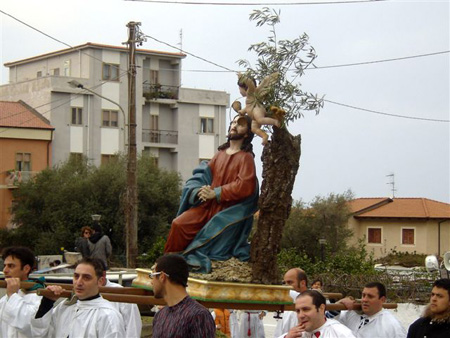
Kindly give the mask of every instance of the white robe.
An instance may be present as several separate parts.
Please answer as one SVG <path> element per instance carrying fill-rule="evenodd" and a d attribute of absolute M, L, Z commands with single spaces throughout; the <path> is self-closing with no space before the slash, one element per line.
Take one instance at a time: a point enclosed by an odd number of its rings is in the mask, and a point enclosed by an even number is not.
<path fill-rule="evenodd" d="M 39 307 L 42 296 L 36 296 L 36 293 L 31 293 L 25 294 L 21 289 L 17 293 L 15 293 L 9 297 L 6 295 L 0 299 L 0 318 L 1 324 L 0 333 L 0 337 L 5 338 L 26 338 L 31 337 L 31 332 L 30 321 L 35 315 Z"/>
<path fill-rule="evenodd" d="M 62 302 L 48 312 L 42 317 L 38 319 L 33 318 L 31 321 L 32 337 L 65 338 L 69 337 L 98 338 L 126 338 L 124 321 L 120 313 L 108 301 L 100 297 L 92 300 L 82 301 L 78 300 L 74 305 L 65 305 L 66 302 Z"/>
<path fill-rule="evenodd" d="M 336 319 L 351 329 L 354 335 L 358 338 L 383 338 L 387 337 L 392 338 L 406 338 L 406 331 L 396 317 L 388 310 L 384 309 L 371 316 L 367 316 L 363 315 L 365 319 L 369 319 L 365 325 L 361 325 L 362 320 L 360 314 L 354 311 L 342 311 Z"/>
<path fill-rule="evenodd" d="M 294 311 L 284 311 L 282 314 L 282 318 L 281 320 L 277 320 L 277 325 L 274 332 L 274 337 L 276 338 L 285 334 L 289 332 L 290 329 L 298 324 L 297 313 Z M 291 297 L 291 299 L 292 297 L 294 304 L 297 297 L 300 293 L 294 290 L 290 290 L 289 292 Z"/>
<path fill-rule="evenodd" d="M 239 333 L 239 324 L 236 310 L 231 310 L 230 308 L 230 319 L 229 317 L 230 328 L 231 338 L 240 338 Z"/>
<path fill-rule="evenodd" d="M 240 336 L 238 337 L 245 338 L 265 338 L 265 334 L 264 329 L 263 320 L 259 318 L 259 314 L 263 311 L 246 310 L 242 310 L 240 317 Z M 247 334 L 250 332 L 250 335 Z"/>
<path fill-rule="evenodd" d="M 315 333 L 320 332 L 319 338 L 355 338 L 351 330 L 336 320 L 332 319 L 327 319 L 325 323 L 320 327 L 316 329 L 311 332 L 303 332 L 301 338 L 316 338 Z M 286 333 L 279 337 L 280 338 L 284 337 L 288 334 Z M 389 337 L 384 337 L 387 338 Z"/>
<path fill-rule="evenodd" d="M 142 322 L 139 309 L 136 304 L 127 303 L 111 302 L 111 305 L 115 307 L 120 313 L 124 319 L 126 335 L 127 338 L 141 338 Z M 122 287 L 121 285 L 110 281 L 107 278 L 105 287 Z"/>

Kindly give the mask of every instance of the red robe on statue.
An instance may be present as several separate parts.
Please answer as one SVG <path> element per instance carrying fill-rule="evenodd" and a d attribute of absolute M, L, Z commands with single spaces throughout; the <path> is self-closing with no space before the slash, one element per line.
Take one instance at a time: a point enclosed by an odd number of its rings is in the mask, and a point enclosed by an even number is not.
<path fill-rule="evenodd" d="M 208 164 L 213 177 L 211 188 L 221 188 L 220 198 L 219 202 L 215 199 L 209 200 L 196 207 L 191 208 L 183 213 L 173 220 L 170 232 L 165 246 L 164 253 L 170 253 L 181 252 L 189 245 L 196 235 L 209 220 L 218 212 L 240 202 L 254 193 L 256 184 L 256 174 L 253 154 L 249 152 L 240 151 L 229 156 L 224 149 L 223 151 L 218 151 Z"/>

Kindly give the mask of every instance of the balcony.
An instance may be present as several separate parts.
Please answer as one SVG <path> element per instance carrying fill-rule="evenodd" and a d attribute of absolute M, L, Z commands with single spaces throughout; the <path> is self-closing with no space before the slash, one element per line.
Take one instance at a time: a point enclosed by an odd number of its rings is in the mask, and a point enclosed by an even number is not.
<path fill-rule="evenodd" d="M 157 84 L 143 83 L 143 96 L 148 100 L 156 100 L 160 99 L 173 100 L 178 100 L 178 86 L 174 86 Z"/>
<path fill-rule="evenodd" d="M 178 142 L 178 131 L 170 130 L 161 130 L 147 129 L 143 129 L 142 132 L 142 142 L 156 143 L 163 144 L 177 144 Z"/>
<path fill-rule="evenodd" d="M 5 184 L 10 188 L 12 188 L 16 187 L 20 184 L 18 183 L 27 182 L 37 174 L 39 172 L 27 171 L 6 171 L 5 174 L 6 174 L 6 178 L 4 180 Z"/>

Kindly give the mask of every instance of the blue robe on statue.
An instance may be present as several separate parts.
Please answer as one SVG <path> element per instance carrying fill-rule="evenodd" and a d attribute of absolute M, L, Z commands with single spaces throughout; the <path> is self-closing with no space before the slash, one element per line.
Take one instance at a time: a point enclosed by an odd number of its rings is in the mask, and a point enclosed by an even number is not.
<path fill-rule="evenodd" d="M 185 250 L 181 253 L 195 272 L 206 273 L 211 273 L 211 260 L 223 261 L 235 257 L 242 261 L 247 261 L 250 257 L 250 245 L 248 242 L 248 237 L 252 228 L 253 220 L 253 215 L 257 210 L 257 205 L 259 193 L 258 183 L 256 181 L 256 186 L 253 194 L 239 203 L 231 206 L 223 210 L 216 214 L 205 224 Z M 206 162 L 202 162 L 199 167 L 194 170 L 193 175 L 186 183 L 182 192 L 180 207 L 177 216 L 181 214 L 185 211 L 200 204 L 197 195 L 200 188 L 205 185 L 210 185 L 212 181 L 212 176 L 211 171 Z"/>

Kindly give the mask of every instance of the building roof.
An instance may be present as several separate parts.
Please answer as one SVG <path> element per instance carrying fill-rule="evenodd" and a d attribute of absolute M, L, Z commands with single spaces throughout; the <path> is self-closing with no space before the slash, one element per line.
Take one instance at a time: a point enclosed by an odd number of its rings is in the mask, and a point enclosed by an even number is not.
<path fill-rule="evenodd" d="M 349 202 L 351 211 L 352 211 L 355 218 L 409 218 L 432 219 L 450 219 L 450 204 L 436 201 L 425 198 L 358 198 Z"/>
<path fill-rule="evenodd" d="M 15 102 L 7 101 L 0 101 L 0 127 L 19 128 L 46 129 L 50 130 L 54 130 L 55 128 L 51 126 L 49 121 L 38 112 L 34 109 L 22 101 Z"/>
<path fill-rule="evenodd" d="M 87 43 L 69 48 L 64 49 L 44 54 L 39 55 L 24 59 L 11 62 L 8 62 L 3 65 L 6 67 L 12 67 L 18 65 L 51 57 L 65 54 L 80 50 L 91 48 L 113 50 L 128 52 L 128 48 L 120 46 L 116 46 L 87 42 Z M 143 54 L 176 58 L 185 58 L 187 54 L 179 53 L 164 52 L 160 51 L 143 49 L 136 49 L 136 54 Z"/>

